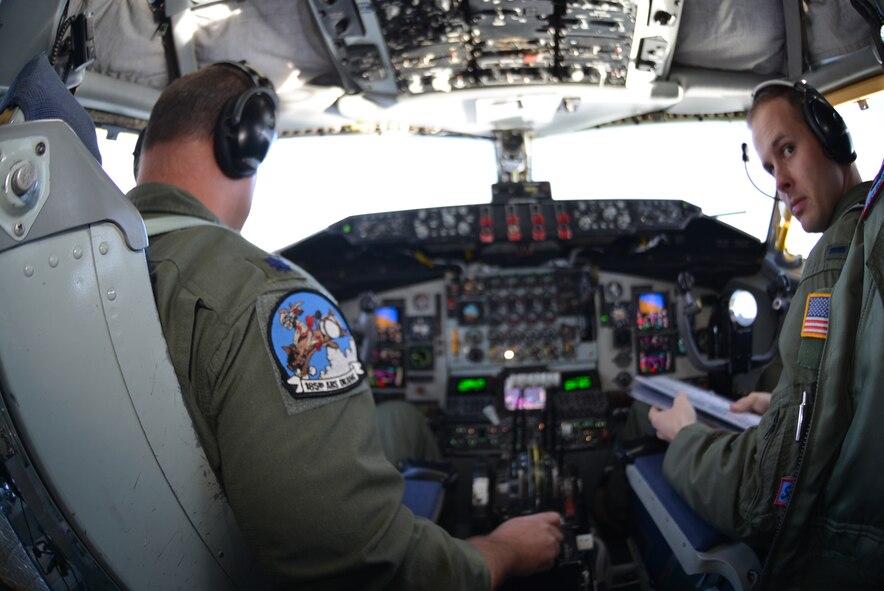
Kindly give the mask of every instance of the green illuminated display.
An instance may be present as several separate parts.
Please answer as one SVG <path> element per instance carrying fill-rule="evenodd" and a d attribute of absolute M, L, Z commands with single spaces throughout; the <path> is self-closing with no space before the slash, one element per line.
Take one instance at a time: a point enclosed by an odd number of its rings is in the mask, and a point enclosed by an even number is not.
<path fill-rule="evenodd" d="M 461 393 L 478 392 L 484 392 L 487 388 L 487 378 L 462 378 L 457 383 L 457 392 Z"/>
<path fill-rule="evenodd" d="M 563 386 L 564 391 L 587 390 L 592 388 L 592 381 L 591 376 L 585 375 L 583 376 L 576 376 L 565 380 Z"/>

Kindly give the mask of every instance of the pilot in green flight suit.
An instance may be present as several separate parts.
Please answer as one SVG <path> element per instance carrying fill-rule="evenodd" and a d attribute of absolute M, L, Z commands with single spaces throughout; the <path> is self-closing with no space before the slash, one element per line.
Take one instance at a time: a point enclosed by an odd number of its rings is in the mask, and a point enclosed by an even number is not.
<path fill-rule="evenodd" d="M 728 534 L 755 544 L 760 550 L 774 545 L 766 563 L 763 584 L 769 588 L 824 588 L 822 574 L 843 571 L 844 561 L 833 560 L 813 578 L 801 579 L 808 571 L 795 571 L 794 551 L 802 541 L 794 537 L 798 523 L 790 519 L 792 499 L 816 496 L 824 483 L 807 480 L 803 474 L 832 466 L 820 457 L 819 431 L 834 428 L 828 417 L 849 411 L 850 403 L 844 401 L 845 383 L 834 388 L 827 376 L 851 372 L 852 360 L 830 347 L 829 335 L 846 327 L 837 325 L 858 294 L 842 293 L 840 298 L 833 293 L 851 250 L 851 243 L 871 183 L 861 183 L 849 137 L 840 117 L 817 92 L 803 85 L 776 83 L 757 89 L 749 118 L 755 144 L 766 169 L 776 178 L 778 192 L 807 232 L 826 231 L 806 261 L 803 274 L 782 328 L 779 345 L 783 369 L 776 387 L 758 410 L 764 412 L 760 425 L 739 434 L 712 429 L 696 422 L 696 415 L 686 397 L 679 396 L 667 412 L 652 407 L 649 417 L 660 438 L 671 442 L 664 461 L 664 474 L 680 494 L 702 517 Z M 865 564 L 866 570 L 853 570 L 848 579 L 858 587 L 876 580 L 880 586 L 883 561 L 879 548 L 877 564 Z M 881 358 L 881 327 L 863 333 L 868 340 L 860 345 Z M 884 513 L 880 507 L 870 522 L 869 539 L 879 539 Z M 821 566 L 821 556 L 832 557 L 825 543 L 812 545 L 817 554 L 807 560 Z M 846 482 L 846 501 L 870 494 Z M 843 430 L 824 439 L 835 450 L 844 440 Z M 884 489 L 879 482 L 874 489 L 878 498 Z"/>
<path fill-rule="evenodd" d="M 165 90 L 153 110 L 140 158 L 139 185 L 128 195 L 146 219 L 159 216 L 190 216 L 206 223 L 152 237 L 149 252 L 150 269 L 162 325 L 185 402 L 209 461 L 218 474 L 242 532 L 255 555 L 286 586 L 307 589 L 490 589 L 509 577 L 551 567 L 562 541 L 558 514 L 548 513 L 510 520 L 489 535 L 458 541 L 433 523 L 413 516 L 401 503 L 403 486 L 399 472 L 384 458 L 374 420 L 374 402 L 347 323 L 331 295 L 301 269 L 250 244 L 231 228 L 241 228 L 248 213 L 255 181 L 254 172 L 273 140 L 276 97 L 266 80 L 237 64 L 213 65 L 178 80 Z"/>

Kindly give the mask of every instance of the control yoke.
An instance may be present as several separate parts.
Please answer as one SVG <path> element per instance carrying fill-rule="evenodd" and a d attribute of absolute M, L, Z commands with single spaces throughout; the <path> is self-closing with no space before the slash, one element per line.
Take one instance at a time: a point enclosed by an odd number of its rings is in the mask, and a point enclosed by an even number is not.
<path fill-rule="evenodd" d="M 694 277 L 688 272 L 681 272 L 678 277 L 677 315 L 679 335 L 683 342 L 687 356 L 695 367 L 707 372 L 726 371 L 733 373 L 741 373 L 770 362 L 777 355 L 779 334 L 781 322 L 777 322 L 777 329 L 769 349 L 761 354 L 751 356 L 752 338 L 752 326 L 757 316 L 757 304 L 753 295 L 747 290 L 735 290 L 729 299 L 728 308 L 733 340 L 729 358 L 713 359 L 700 352 L 691 329 L 693 325 L 693 319 L 702 307 L 690 292 L 694 284 Z M 772 297 L 772 307 L 776 313 L 781 314 L 788 308 L 788 280 L 778 276 L 769 287 L 768 292 L 773 292 L 776 297 Z"/>
<path fill-rule="evenodd" d="M 374 313 L 378 305 L 378 300 L 374 292 L 369 291 L 361 294 L 359 302 L 359 315 L 355 324 L 351 327 L 358 344 L 358 353 L 361 359 L 366 360 L 371 360 L 377 339 L 377 332 Z"/>

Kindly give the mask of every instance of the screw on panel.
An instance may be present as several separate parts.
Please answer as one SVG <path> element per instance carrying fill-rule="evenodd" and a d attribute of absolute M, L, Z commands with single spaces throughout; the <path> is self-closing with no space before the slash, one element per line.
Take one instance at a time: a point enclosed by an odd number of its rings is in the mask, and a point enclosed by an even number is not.
<path fill-rule="evenodd" d="M 76 260 L 81 258 L 83 254 L 83 250 L 80 246 L 76 246 L 73 250 L 73 256 Z"/>
<path fill-rule="evenodd" d="M 117 295 L 117 294 L 114 288 L 110 288 L 107 292 L 107 296 L 110 301 L 114 301 L 116 299 Z"/>
<path fill-rule="evenodd" d="M 46 145 L 44 142 L 40 142 L 36 145 L 35 152 L 38 156 L 42 156 L 45 154 L 46 150 Z"/>
<path fill-rule="evenodd" d="M 55 255 L 51 255 L 48 260 L 49 266 L 53 268 L 57 267 L 59 260 L 57 256 Z"/>
<path fill-rule="evenodd" d="M 29 264 L 26 264 L 23 270 L 25 276 L 28 277 L 32 277 L 34 274 L 35 269 L 34 269 L 33 265 Z"/>
<path fill-rule="evenodd" d="M 26 160 L 25 162 L 16 164 L 10 177 L 10 186 L 13 192 L 19 197 L 23 197 L 35 187 L 37 183 L 37 172 L 33 164 Z"/>
<path fill-rule="evenodd" d="M 102 242 L 99 246 L 99 251 L 102 255 L 106 255 L 109 251 L 109 247 L 107 243 L 106 242 Z"/>
<path fill-rule="evenodd" d="M 24 225 L 20 222 L 15 224 L 14 228 L 14 232 L 16 236 L 21 236 L 23 235 L 25 230 Z"/>

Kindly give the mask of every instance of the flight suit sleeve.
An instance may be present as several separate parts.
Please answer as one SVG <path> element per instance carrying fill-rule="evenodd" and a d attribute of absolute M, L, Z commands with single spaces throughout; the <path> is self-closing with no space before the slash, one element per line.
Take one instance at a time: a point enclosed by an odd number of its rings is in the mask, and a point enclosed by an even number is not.
<path fill-rule="evenodd" d="M 758 426 L 739 433 L 714 428 L 698 423 L 682 429 L 670 445 L 665 456 L 663 468 L 665 476 L 683 499 L 705 520 L 727 535 L 750 542 L 771 534 L 776 526 L 777 494 L 780 482 L 789 476 L 799 450 L 794 440 L 797 414 L 788 410 L 793 406 L 786 395 L 774 395 L 769 409 Z"/>
<path fill-rule="evenodd" d="M 771 534 L 787 506 L 797 473 L 802 444 L 798 437 L 799 407 L 806 394 L 808 413 L 816 394 L 819 366 L 825 339 L 804 337 L 804 322 L 810 297 L 828 297 L 841 272 L 859 212 L 848 209 L 857 197 L 852 197 L 839 206 L 846 212 L 823 236 L 808 258 L 803 275 L 783 324 L 779 344 L 783 370 L 772 394 L 771 405 L 758 426 L 738 434 L 695 425 L 683 429 L 669 446 L 664 461 L 664 474 L 685 501 L 701 516 L 724 533 L 750 542 Z"/>
<path fill-rule="evenodd" d="M 285 404 L 290 392 L 285 388 L 266 344 L 268 320 L 253 308 L 228 324 L 212 310 L 203 310 L 197 324 L 200 342 L 221 344 L 200 354 L 204 371 L 196 371 L 197 388 L 211 393 L 210 415 L 214 416 L 220 477 L 241 530 L 257 558 L 287 586 L 303 589 L 489 589 L 491 577 L 481 555 L 467 542 L 453 538 L 435 524 L 416 517 L 402 505 L 403 481 L 396 469 L 384 458 L 373 418 L 374 404 L 368 387 L 364 382 L 347 392 L 315 397 L 302 406 Z"/>

